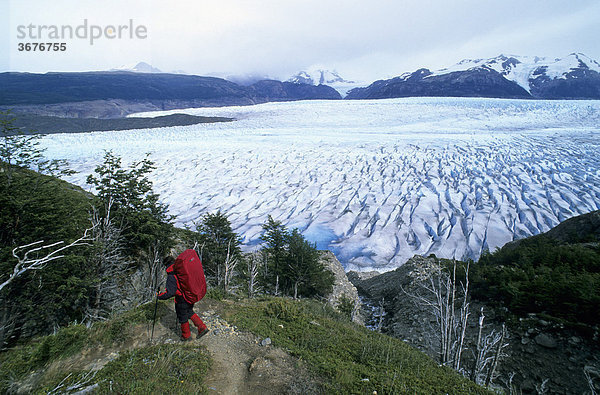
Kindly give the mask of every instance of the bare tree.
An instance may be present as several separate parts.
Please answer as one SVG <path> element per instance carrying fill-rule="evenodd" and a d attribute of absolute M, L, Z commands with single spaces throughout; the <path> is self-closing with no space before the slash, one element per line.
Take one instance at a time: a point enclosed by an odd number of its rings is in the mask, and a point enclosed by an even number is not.
<path fill-rule="evenodd" d="M 506 329 L 504 325 L 499 333 L 494 330 L 484 336 L 482 335 L 483 331 L 483 325 L 485 317 L 483 308 L 481 306 L 478 323 L 478 335 L 475 352 L 473 352 L 473 363 L 469 379 L 477 383 L 489 387 L 495 377 L 496 369 L 499 361 L 503 355 L 502 350 L 509 345 L 503 341 L 506 339 Z"/>
<path fill-rule="evenodd" d="M 120 226 L 116 225 L 111 217 L 112 199 L 109 200 L 105 208 L 106 215 L 102 219 L 97 209 L 93 208 L 92 221 L 94 228 L 94 240 L 96 244 L 96 249 L 93 258 L 97 282 L 95 286 L 95 296 L 94 303 L 86 309 L 86 320 L 90 322 L 107 318 L 109 314 L 115 307 L 118 301 L 121 301 L 122 288 L 119 284 L 119 280 L 131 264 L 126 256 L 122 234 L 123 230 Z"/>
<path fill-rule="evenodd" d="M 95 390 L 99 387 L 99 383 L 91 383 L 95 377 L 99 370 L 90 369 L 90 371 L 84 372 L 77 376 L 75 382 L 67 385 L 67 381 L 72 377 L 73 373 L 69 373 L 59 384 L 47 393 L 48 395 L 61 394 L 82 394 L 91 392 Z"/>
<path fill-rule="evenodd" d="M 15 247 L 12 251 L 13 257 L 17 259 L 17 264 L 14 266 L 13 271 L 5 281 L 0 284 L 0 292 L 18 277 L 28 271 L 42 269 L 49 263 L 58 259 L 62 258 L 67 250 L 77 246 L 88 245 L 94 238 L 89 234 L 94 230 L 94 226 L 91 228 L 86 229 L 82 237 L 66 245 L 64 241 L 59 241 L 54 243 L 46 244 L 44 240 L 40 240 L 26 245 Z"/>
<path fill-rule="evenodd" d="M 502 329 L 499 335 L 499 339 L 496 343 L 494 348 L 494 352 L 491 366 L 487 373 L 485 384 L 488 389 L 491 384 L 493 379 L 495 378 L 496 370 L 499 360 L 503 355 L 502 350 L 509 345 L 503 342 L 507 334 L 505 325 L 503 323 Z M 491 336 L 494 332 L 492 330 Z M 494 337 L 498 339 L 498 336 Z"/>
<path fill-rule="evenodd" d="M 419 304 L 429 307 L 433 313 L 436 319 L 440 345 L 439 347 L 440 363 L 458 370 L 461 368 L 461 359 L 464 348 L 464 341 L 469 314 L 468 290 L 469 292 L 468 265 L 466 269 L 465 281 L 457 285 L 456 276 L 456 262 L 453 262 L 452 274 L 440 270 L 438 274 L 430 275 L 427 281 L 421 283 L 423 292 L 417 294 L 407 293 L 411 297 L 415 298 Z"/>
<path fill-rule="evenodd" d="M 600 369 L 592 365 L 586 365 L 583 370 L 589 387 L 592 395 L 598 395 L 598 390 L 600 386 Z"/>
<path fill-rule="evenodd" d="M 431 274 L 420 282 L 420 290 L 415 293 L 404 292 L 416 300 L 419 305 L 428 307 L 436 318 L 436 331 L 438 331 L 440 363 L 453 368 L 477 383 L 489 387 L 496 375 L 497 364 L 504 355 L 502 350 L 509 345 L 505 341 L 507 334 L 504 324 L 500 332 L 493 331 L 485 335 L 483 334 L 484 320 L 483 307 L 479 317 L 479 327 L 476 350 L 473 354 L 473 365 L 468 373 L 462 365 L 463 353 L 466 348 L 465 339 L 470 314 L 469 291 L 469 263 L 465 268 L 465 275 L 464 280 L 458 282 L 456 274 L 456 262 L 454 261 L 450 271 L 438 270 Z"/>
<path fill-rule="evenodd" d="M 203 242 L 201 246 L 199 245 L 197 239 L 194 243 L 193 249 L 196 251 L 199 256 L 201 263 L 203 260 L 203 253 L 206 242 Z"/>
<path fill-rule="evenodd" d="M 144 264 L 138 272 L 139 280 L 130 282 L 133 287 L 134 304 L 138 305 L 146 303 L 154 299 L 161 282 L 160 279 L 163 272 L 163 267 L 160 250 L 161 251 L 159 243 L 155 241 L 149 248 Z"/>
<path fill-rule="evenodd" d="M 231 246 L 233 239 L 231 238 L 228 243 L 227 253 L 223 265 L 224 271 L 223 280 L 224 290 L 227 294 L 229 291 L 229 286 L 234 273 L 235 268 L 239 262 L 237 257 L 232 253 Z"/>
<path fill-rule="evenodd" d="M 0 351 L 3 351 L 8 342 L 8 340 L 12 338 L 16 328 L 16 320 L 15 315 L 14 306 L 7 303 L 4 300 L 0 299 L 0 304 L 1 308 L 0 313 Z"/>
<path fill-rule="evenodd" d="M 255 252 L 251 254 L 247 260 L 248 280 L 248 294 L 249 298 L 253 298 L 255 294 L 258 290 L 258 281 L 259 268 L 261 261 L 259 252 L 255 251 Z"/>

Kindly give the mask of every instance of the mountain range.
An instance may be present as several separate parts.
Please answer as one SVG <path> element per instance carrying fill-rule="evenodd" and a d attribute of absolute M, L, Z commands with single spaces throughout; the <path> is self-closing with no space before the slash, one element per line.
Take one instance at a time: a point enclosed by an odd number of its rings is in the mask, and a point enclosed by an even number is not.
<path fill-rule="evenodd" d="M 120 117 L 133 112 L 195 107 L 239 105 L 257 104 L 267 102 L 318 99 L 341 99 L 341 95 L 334 89 L 325 85 L 317 86 L 272 80 L 263 80 L 248 86 L 243 86 L 221 78 L 189 75 L 148 72 L 118 71 L 105 71 L 101 72 L 53 72 L 42 74 L 9 72 L 0 74 L 0 107 L 11 108 L 18 112 L 31 112 L 43 115 L 54 115 L 74 117 L 96 117 L 109 118 Z"/>
<path fill-rule="evenodd" d="M 88 72 L 50 72 L 45 74 L 12 72 L 0 73 L 0 108 L 13 108 L 16 112 L 31 112 L 43 115 L 114 118 L 134 112 L 194 107 L 244 105 L 276 101 L 327 99 L 373 99 L 422 96 L 445 97 L 475 97 L 537 99 L 600 99 L 600 63 L 581 53 L 573 53 L 562 59 L 503 55 L 488 59 L 464 60 L 451 67 L 435 71 L 424 68 L 389 79 L 376 81 L 365 87 L 363 83 L 345 79 L 338 72 L 316 67 L 302 71 L 285 81 L 266 79 L 236 83 L 222 78 L 162 72 L 149 64 L 141 62 L 132 67 L 126 66 L 108 71 Z"/>
<path fill-rule="evenodd" d="M 489 59 L 464 60 L 449 68 L 434 71 L 424 68 L 386 80 L 379 80 L 364 88 L 355 88 L 348 93 L 346 99 L 373 99 L 420 96 L 494 97 L 499 98 L 569 99 L 600 99 L 600 63 L 580 53 L 573 53 L 562 59 L 552 59 L 536 57 L 502 55 Z"/>

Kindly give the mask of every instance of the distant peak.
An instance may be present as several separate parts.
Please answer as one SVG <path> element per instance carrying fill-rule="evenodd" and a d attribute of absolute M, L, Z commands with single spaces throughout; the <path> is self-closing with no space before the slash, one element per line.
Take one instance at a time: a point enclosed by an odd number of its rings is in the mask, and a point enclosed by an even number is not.
<path fill-rule="evenodd" d="M 344 79 L 336 70 L 330 70 L 319 68 L 314 67 L 306 70 L 302 70 L 287 80 L 288 82 L 309 84 L 312 85 L 326 85 L 350 83 L 354 83 L 354 81 Z"/>
<path fill-rule="evenodd" d="M 564 79 L 571 73 L 577 70 L 588 70 L 600 72 L 600 64 L 582 53 L 574 52 L 564 57 L 555 59 L 535 56 L 526 56 L 502 54 L 494 58 L 484 59 L 463 59 L 453 66 L 436 71 L 432 74 L 439 75 L 460 71 L 477 70 L 493 70 L 499 73 L 508 80 L 515 82 L 529 92 L 531 88 L 531 80 L 542 77 L 551 79 Z"/>
<path fill-rule="evenodd" d="M 129 65 L 124 65 L 110 70 L 113 71 L 125 71 L 143 73 L 162 73 L 161 69 L 156 68 L 149 64 L 145 62 L 138 62 L 137 64 L 133 66 Z"/>

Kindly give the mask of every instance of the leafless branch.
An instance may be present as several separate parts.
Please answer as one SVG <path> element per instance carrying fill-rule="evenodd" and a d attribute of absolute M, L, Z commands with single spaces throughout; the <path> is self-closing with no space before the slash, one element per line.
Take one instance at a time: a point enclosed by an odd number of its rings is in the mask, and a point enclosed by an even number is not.
<path fill-rule="evenodd" d="M 49 263 L 55 260 L 62 258 L 65 251 L 71 248 L 84 245 L 88 245 L 94 239 L 89 234 L 94 230 L 94 226 L 85 230 L 83 236 L 74 241 L 69 244 L 64 245 L 65 241 L 60 241 L 44 245 L 45 241 L 41 240 L 21 246 L 15 247 L 12 251 L 13 257 L 17 259 L 17 263 L 13 269 L 13 271 L 5 281 L 0 286 L 0 291 L 9 284 L 24 273 L 31 270 L 38 270 L 42 269 Z M 44 256 L 39 257 L 39 255 L 45 253 Z"/>
<path fill-rule="evenodd" d="M 592 395 L 597 395 L 598 391 L 599 385 L 595 384 L 596 381 L 600 385 L 600 370 L 594 366 L 590 365 L 586 365 L 583 370 L 589 387 Z"/>

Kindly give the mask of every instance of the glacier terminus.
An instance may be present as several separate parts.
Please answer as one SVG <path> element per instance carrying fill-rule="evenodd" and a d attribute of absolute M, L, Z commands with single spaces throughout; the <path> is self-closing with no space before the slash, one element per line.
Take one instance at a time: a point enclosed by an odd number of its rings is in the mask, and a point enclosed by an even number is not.
<path fill-rule="evenodd" d="M 248 106 L 189 109 L 133 114 L 139 116 L 155 116 L 175 113 L 236 118 L 235 122 L 136 130 L 48 135 L 41 141 L 50 159 L 67 159 L 78 173 L 66 179 L 89 190 L 84 180 L 102 160 L 107 149 L 122 157 L 125 163 L 141 160 L 148 151 L 157 168 L 151 176 L 156 191 L 170 208 L 178 226 L 193 226 L 205 213 L 220 210 L 226 214 L 250 252 L 260 242 L 261 226 L 269 215 L 291 228 L 296 227 L 320 248 L 332 250 L 348 270 L 392 270 L 416 254 L 462 259 L 477 258 L 485 250 L 491 251 L 512 240 L 544 232 L 569 217 L 600 209 L 600 101 L 527 100 L 470 98 L 430 98 L 424 97 L 378 100 L 277 102 Z"/>

